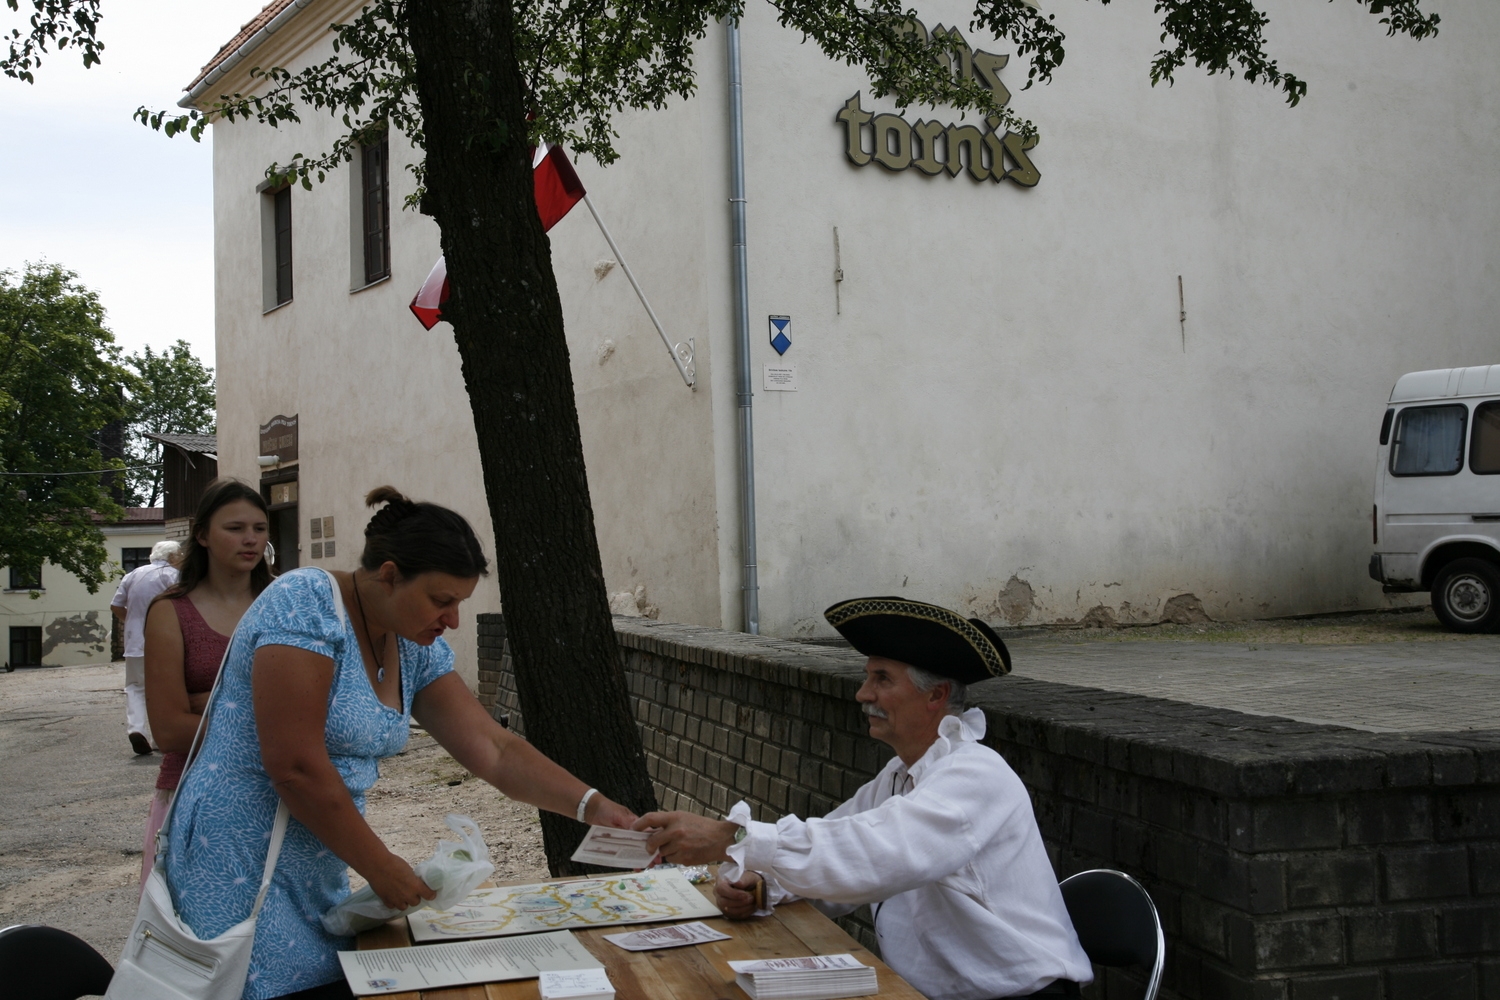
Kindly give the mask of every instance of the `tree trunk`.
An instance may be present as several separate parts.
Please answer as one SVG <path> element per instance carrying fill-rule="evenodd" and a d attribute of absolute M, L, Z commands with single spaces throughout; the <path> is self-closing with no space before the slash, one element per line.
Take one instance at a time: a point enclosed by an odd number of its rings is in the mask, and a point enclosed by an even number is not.
<path fill-rule="evenodd" d="M 621 659 L 610 615 L 590 502 L 561 307 L 546 238 L 536 211 L 522 82 L 512 46 L 512 7 L 502 0 L 431 0 L 405 6 L 426 141 L 428 195 L 424 205 L 439 222 L 452 291 L 443 314 L 453 325 L 472 409 L 496 543 L 496 565 L 528 738 L 544 753 L 605 794 L 640 813 L 656 807 L 637 727 L 631 715 Z M 584 871 L 567 860 L 587 830 L 572 819 L 541 813 L 545 847 L 554 876 Z"/>

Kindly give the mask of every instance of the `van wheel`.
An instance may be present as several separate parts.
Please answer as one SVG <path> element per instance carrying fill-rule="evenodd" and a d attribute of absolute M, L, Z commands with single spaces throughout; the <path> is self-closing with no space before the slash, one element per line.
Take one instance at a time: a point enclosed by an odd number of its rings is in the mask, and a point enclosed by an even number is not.
<path fill-rule="evenodd" d="M 1441 622 L 1450 630 L 1466 633 L 1476 633 L 1500 631 L 1500 570 L 1490 561 L 1478 558 L 1461 558 L 1447 564 L 1438 573 L 1431 592 L 1433 610 Z"/>

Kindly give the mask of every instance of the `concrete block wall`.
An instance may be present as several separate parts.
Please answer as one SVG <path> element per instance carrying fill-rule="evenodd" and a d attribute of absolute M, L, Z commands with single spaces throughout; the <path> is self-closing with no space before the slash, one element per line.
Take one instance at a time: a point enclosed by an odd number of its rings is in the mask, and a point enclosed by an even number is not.
<path fill-rule="evenodd" d="M 1165 997 L 1228 1000 L 1500 1000 L 1500 732 L 1387 736 L 1011 677 L 971 687 L 971 700 L 987 711 L 989 744 L 1003 755 L 1031 789 L 1037 818 L 1059 877 L 1094 866 L 1122 869 L 1143 880 L 1158 905 L 1169 941 Z M 661 805 L 720 815 L 743 797 L 760 819 L 824 814 L 889 760 L 889 749 L 869 739 L 854 699 L 864 660 L 853 651 L 639 619 L 616 618 L 633 704 Z M 524 732 L 497 615 L 480 621 L 480 693 Z M 1139 996 L 1139 977 L 1112 972 L 1088 992 L 1105 1000 Z M 868 925 L 857 916 L 845 925 L 870 945 Z"/>

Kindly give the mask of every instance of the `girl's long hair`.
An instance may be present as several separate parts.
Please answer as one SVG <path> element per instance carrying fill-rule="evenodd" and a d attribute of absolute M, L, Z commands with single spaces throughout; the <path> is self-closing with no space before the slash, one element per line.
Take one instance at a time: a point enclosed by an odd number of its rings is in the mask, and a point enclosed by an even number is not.
<path fill-rule="evenodd" d="M 213 516 L 220 508 L 237 501 L 245 501 L 252 504 L 263 514 L 269 516 L 265 502 L 258 490 L 240 480 L 224 478 L 213 481 L 205 491 L 191 520 L 188 538 L 182 543 L 183 553 L 178 584 L 162 593 L 157 599 L 169 599 L 186 596 L 208 577 L 209 569 L 209 552 L 198 540 L 199 533 L 207 530 Z M 251 590 L 256 597 L 268 586 L 272 578 L 271 571 L 264 556 L 251 571 Z"/>

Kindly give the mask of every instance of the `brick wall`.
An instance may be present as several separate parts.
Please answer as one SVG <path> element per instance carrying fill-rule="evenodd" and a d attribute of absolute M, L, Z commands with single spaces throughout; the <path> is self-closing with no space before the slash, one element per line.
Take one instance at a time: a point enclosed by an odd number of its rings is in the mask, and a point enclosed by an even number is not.
<path fill-rule="evenodd" d="M 1101 865 L 1127 871 L 1146 883 L 1162 914 L 1169 951 L 1165 997 L 1234 1000 L 1500 1000 L 1500 732 L 1398 736 L 1314 725 L 1009 676 L 971 687 L 971 701 L 987 711 L 987 743 L 1001 753 L 1031 789 L 1037 818 L 1059 876 Z M 743 797 L 760 819 L 821 815 L 878 771 L 891 753 L 868 737 L 854 700 L 864 658 L 849 650 L 638 619 L 616 618 L 633 704 L 662 806 L 718 814 Z M 480 616 L 480 695 L 524 733 L 499 616 Z M 1089 993 L 1102 999 L 1139 996 L 1134 977 L 1113 975 Z M 846 925 L 870 943 L 858 920 Z"/>

